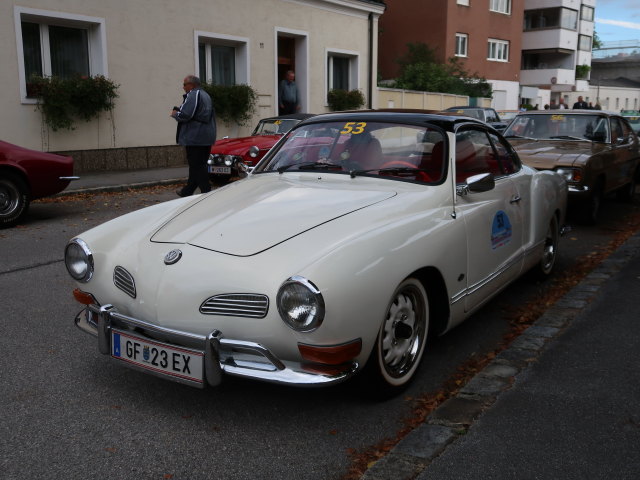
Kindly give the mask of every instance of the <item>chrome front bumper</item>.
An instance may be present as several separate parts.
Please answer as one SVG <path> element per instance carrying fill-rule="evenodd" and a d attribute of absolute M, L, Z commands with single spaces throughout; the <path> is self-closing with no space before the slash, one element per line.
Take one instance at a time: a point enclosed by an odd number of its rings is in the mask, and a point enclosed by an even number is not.
<path fill-rule="evenodd" d="M 280 360 L 261 344 L 249 341 L 225 339 L 220 331 L 214 330 L 205 336 L 190 333 L 162 327 L 118 313 L 113 305 L 89 305 L 75 317 L 75 325 L 85 332 L 97 337 L 99 352 L 111 356 L 111 329 L 115 328 L 135 331 L 135 334 L 151 341 L 161 341 L 179 347 L 188 347 L 202 352 L 204 356 L 205 382 L 212 386 L 219 385 L 222 379 L 222 373 L 270 382 L 301 386 L 323 386 L 341 382 L 351 377 L 357 370 L 358 366 L 356 362 L 328 369 L 330 373 L 322 372 L 320 367 L 311 365 L 307 368 L 299 362 L 284 362 Z M 125 363 L 129 367 L 181 383 L 202 388 L 205 385 L 186 379 L 169 376 Z"/>

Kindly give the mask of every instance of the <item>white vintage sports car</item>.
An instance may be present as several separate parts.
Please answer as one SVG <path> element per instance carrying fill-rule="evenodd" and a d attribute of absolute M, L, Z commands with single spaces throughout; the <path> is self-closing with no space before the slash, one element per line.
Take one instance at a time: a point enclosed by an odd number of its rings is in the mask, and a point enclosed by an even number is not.
<path fill-rule="evenodd" d="M 193 386 L 218 385 L 225 374 L 301 386 L 326 385 L 342 381 L 361 371 L 366 385 L 394 393 L 409 383 L 420 363 L 429 334 L 440 334 L 454 327 L 523 273 L 534 268 L 541 277 L 551 274 L 566 209 L 567 185 L 560 175 L 523 166 L 511 146 L 492 128 L 471 118 L 429 114 L 372 111 L 321 115 L 304 121 L 287 134 L 247 178 L 204 195 L 179 199 L 125 215 L 75 237 L 66 245 L 65 266 L 76 283 L 75 298 L 86 307 L 76 318 L 78 328 L 97 336 L 99 351 L 128 366 Z"/>

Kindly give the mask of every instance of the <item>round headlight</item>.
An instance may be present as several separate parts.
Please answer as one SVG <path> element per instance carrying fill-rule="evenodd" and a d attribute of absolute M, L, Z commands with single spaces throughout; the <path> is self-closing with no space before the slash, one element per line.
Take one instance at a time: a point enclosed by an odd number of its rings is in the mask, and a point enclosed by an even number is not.
<path fill-rule="evenodd" d="M 278 292 L 277 297 L 277 306 L 281 317 L 286 324 L 291 328 L 300 332 L 309 332 L 315 330 L 321 325 L 324 318 L 325 310 L 324 300 L 322 295 L 318 289 L 309 281 L 302 277 L 294 276 L 283 283 Z"/>
<path fill-rule="evenodd" d="M 225 155 L 224 160 L 224 164 L 229 167 L 233 165 L 234 161 L 234 157 L 231 155 Z"/>
<path fill-rule="evenodd" d="M 256 159 L 260 151 L 258 146 L 253 145 L 255 146 L 251 146 L 248 153 L 249 153 L 249 156 Z"/>
<path fill-rule="evenodd" d="M 86 243 L 77 237 L 67 244 L 65 251 L 65 264 L 69 273 L 75 280 L 86 283 L 91 279 L 94 269 L 93 256 L 91 251 Z"/>

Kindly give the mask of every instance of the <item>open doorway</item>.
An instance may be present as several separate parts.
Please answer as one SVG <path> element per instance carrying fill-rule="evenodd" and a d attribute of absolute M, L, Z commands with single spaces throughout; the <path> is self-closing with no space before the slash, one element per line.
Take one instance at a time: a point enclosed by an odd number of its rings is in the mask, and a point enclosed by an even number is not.
<path fill-rule="evenodd" d="M 291 71 L 295 72 L 295 83 L 297 87 L 298 101 L 300 107 L 298 112 L 307 112 L 308 100 L 307 96 L 308 88 L 307 82 L 308 76 L 307 53 L 307 38 L 306 34 L 299 32 L 289 32 L 281 31 L 277 33 L 277 72 L 275 109 L 277 114 L 280 114 L 278 93 L 281 80 L 285 80 L 287 72 Z"/>

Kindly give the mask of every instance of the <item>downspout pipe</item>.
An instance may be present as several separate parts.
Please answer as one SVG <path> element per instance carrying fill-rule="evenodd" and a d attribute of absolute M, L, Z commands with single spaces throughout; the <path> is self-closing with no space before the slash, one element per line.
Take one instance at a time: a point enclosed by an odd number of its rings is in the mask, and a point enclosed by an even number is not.
<path fill-rule="evenodd" d="M 373 108 L 373 67 L 374 55 L 373 51 L 374 47 L 374 19 L 373 14 L 371 11 L 368 16 L 369 26 L 369 51 L 368 74 L 368 108 L 371 109 Z"/>

